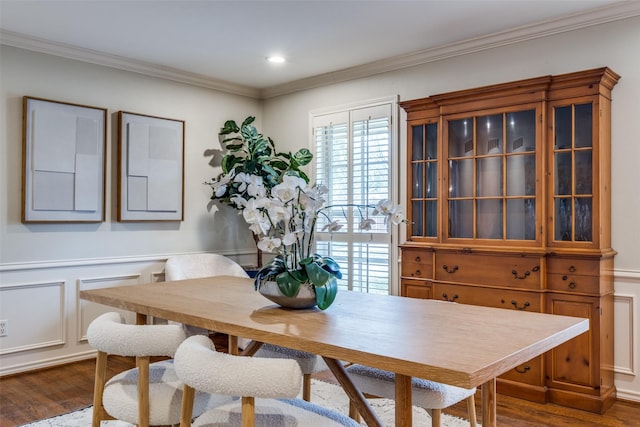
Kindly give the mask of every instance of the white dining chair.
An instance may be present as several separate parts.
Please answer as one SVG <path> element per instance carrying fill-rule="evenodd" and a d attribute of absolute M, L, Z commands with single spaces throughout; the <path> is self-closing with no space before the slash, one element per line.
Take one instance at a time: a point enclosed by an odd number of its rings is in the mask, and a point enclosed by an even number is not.
<path fill-rule="evenodd" d="M 236 277 L 248 278 L 249 276 L 241 266 L 231 259 L 219 254 L 204 253 L 206 254 L 193 254 L 170 257 L 165 263 L 165 280 L 170 281 L 181 280 L 212 276 L 228 275 Z M 269 344 L 264 344 L 253 354 L 249 354 L 258 357 L 281 358 L 293 359 L 297 361 L 303 373 L 303 399 L 309 401 L 311 397 L 311 374 L 327 368 L 317 355 L 305 352 Z M 197 335 L 209 335 L 210 331 L 189 325 L 183 325 L 188 336 Z M 244 350 L 250 343 L 248 339 L 239 338 L 238 344 Z"/>
<path fill-rule="evenodd" d="M 300 391 L 302 380 L 302 373 L 298 364 L 294 360 L 246 357 L 217 352 L 211 340 L 203 336 L 193 336 L 184 341 L 177 350 L 175 357 L 175 367 L 178 376 L 185 384 L 182 412 L 181 427 L 243 426 L 278 427 L 298 425 L 307 427 L 360 426 L 354 420 L 335 411 L 295 398 Z M 242 397 L 232 403 L 217 407 L 202 414 L 191 423 L 192 416 L 190 398 L 196 389 L 207 393 Z"/>
<path fill-rule="evenodd" d="M 466 399 L 470 426 L 476 427 L 475 394 L 477 388 L 467 389 L 413 377 L 412 382 L 412 405 L 423 408 L 431 415 L 433 427 L 441 427 L 441 410 Z M 365 394 L 395 400 L 395 373 L 358 364 L 354 364 L 346 367 L 346 371 L 357 388 Z M 355 418 L 359 418 L 354 406 L 350 403 L 349 414 Z"/>
<path fill-rule="evenodd" d="M 127 325 L 119 313 L 110 312 L 101 315 L 91 322 L 87 331 L 87 337 L 90 345 L 97 350 L 92 422 L 92 427 L 100 427 L 101 420 L 118 419 L 141 427 L 156 426 L 177 425 L 180 420 L 183 385 L 175 373 L 172 357 L 179 346 L 186 337 L 182 328 L 176 325 Z M 107 380 L 106 372 L 109 354 L 136 358 L 136 367 L 119 373 Z M 193 413 L 197 415 L 216 405 L 226 403 L 231 399 L 221 396 L 214 396 L 200 392 L 193 396 Z M 149 361 L 154 355 L 164 359 L 153 363 Z"/>

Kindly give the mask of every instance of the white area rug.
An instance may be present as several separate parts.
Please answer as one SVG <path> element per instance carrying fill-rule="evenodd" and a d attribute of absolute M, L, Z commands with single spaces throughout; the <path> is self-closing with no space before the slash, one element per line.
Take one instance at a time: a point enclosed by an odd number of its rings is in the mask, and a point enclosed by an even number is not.
<path fill-rule="evenodd" d="M 348 415 L 348 399 L 341 387 L 313 379 L 312 384 L 312 402 L 322 406 L 336 409 L 343 413 Z M 87 427 L 91 426 L 92 406 L 78 411 L 24 425 L 23 427 Z M 385 399 L 371 399 L 370 402 L 374 410 L 388 427 L 394 427 L 394 401 Z M 413 407 L 413 426 L 420 427 L 431 427 L 431 419 L 424 409 Z M 443 414 L 442 419 L 442 427 L 468 427 L 470 423 L 466 420 Z M 131 424 L 119 421 L 103 421 L 100 427 L 133 427 Z"/>

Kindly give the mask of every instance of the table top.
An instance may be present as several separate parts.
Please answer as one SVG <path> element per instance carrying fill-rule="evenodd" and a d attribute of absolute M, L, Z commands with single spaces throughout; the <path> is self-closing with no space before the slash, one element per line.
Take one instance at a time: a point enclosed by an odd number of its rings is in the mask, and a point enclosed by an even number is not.
<path fill-rule="evenodd" d="M 467 388 L 476 387 L 588 330 L 588 319 L 411 298 L 340 291 L 334 303 L 325 312 L 317 309 L 292 310 L 281 308 L 254 291 L 253 280 L 227 276 L 214 277 L 80 291 L 80 298 L 114 307 L 205 328 L 211 330 L 310 352 L 330 358 L 362 364 L 403 374 Z"/>

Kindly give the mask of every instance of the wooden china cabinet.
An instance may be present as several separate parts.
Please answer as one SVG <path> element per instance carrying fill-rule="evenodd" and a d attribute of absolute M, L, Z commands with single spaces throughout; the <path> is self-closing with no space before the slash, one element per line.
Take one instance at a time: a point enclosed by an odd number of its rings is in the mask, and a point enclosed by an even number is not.
<path fill-rule="evenodd" d="M 402 248 L 401 291 L 403 296 L 446 300 L 453 302 L 590 318 L 590 331 L 510 371 L 498 379 L 498 392 L 541 402 L 552 402 L 602 414 L 615 400 L 613 365 L 613 260 L 615 252 L 611 247 L 610 217 L 610 136 L 611 92 L 620 77 L 607 67 L 575 73 L 542 77 L 432 96 L 400 103 L 407 114 L 407 205 L 408 215 L 407 240 Z"/>

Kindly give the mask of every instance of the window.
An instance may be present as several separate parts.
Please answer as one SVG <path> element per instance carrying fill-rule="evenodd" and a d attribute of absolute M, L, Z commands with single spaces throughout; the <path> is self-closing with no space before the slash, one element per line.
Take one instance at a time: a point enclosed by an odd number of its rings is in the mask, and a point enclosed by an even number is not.
<path fill-rule="evenodd" d="M 340 265 L 344 278 L 338 281 L 341 289 L 383 294 L 395 293 L 395 264 L 391 262 L 395 257 L 396 251 L 392 244 L 392 235 L 385 224 L 382 216 L 375 218 L 376 223 L 371 230 L 361 230 L 357 227 L 363 215 L 371 217 L 371 209 L 366 212 L 354 207 L 343 207 L 348 204 L 363 205 L 375 205 L 379 200 L 388 199 L 395 200 L 392 190 L 397 168 L 392 167 L 396 155 L 393 150 L 396 133 L 393 129 L 395 101 L 387 100 L 378 104 L 363 106 L 322 114 L 312 114 L 315 181 L 329 187 L 326 206 L 341 205 L 326 211 L 331 220 L 338 220 L 343 226 L 340 230 L 331 234 L 321 229 L 330 221 L 325 218 L 318 219 L 316 235 L 316 251 L 334 258 Z"/>

